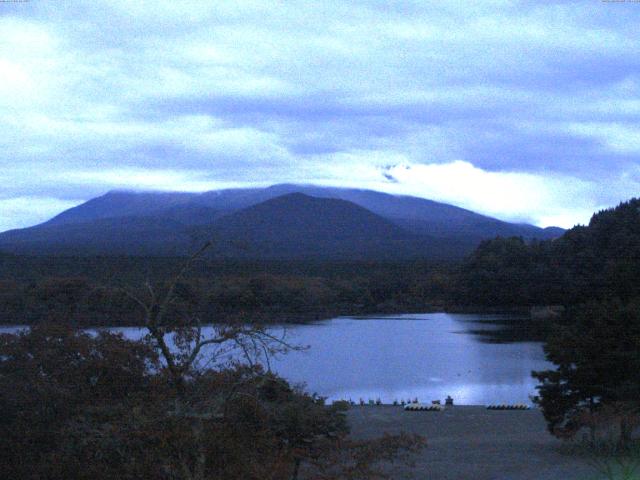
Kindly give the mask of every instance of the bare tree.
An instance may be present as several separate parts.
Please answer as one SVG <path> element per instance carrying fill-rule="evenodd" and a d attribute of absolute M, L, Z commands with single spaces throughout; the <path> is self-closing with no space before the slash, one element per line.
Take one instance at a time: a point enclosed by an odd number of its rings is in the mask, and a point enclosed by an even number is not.
<path fill-rule="evenodd" d="M 170 282 L 166 290 L 160 294 L 148 280 L 145 285 L 146 299 L 127 290 L 124 292 L 141 307 L 144 313 L 144 326 L 148 332 L 147 338 L 160 355 L 179 395 L 184 395 L 186 383 L 191 376 L 198 375 L 199 369 L 212 367 L 218 358 L 228 358 L 235 354 L 236 361 L 240 357 L 250 365 L 263 360 L 269 367 L 269 359 L 272 355 L 302 348 L 286 342 L 286 329 L 279 335 L 275 335 L 262 326 L 247 322 L 219 323 L 210 323 L 205 334 L 202 321 L 198 314 L 191 314 L 186 318 L 175 318 L 171 309 L 177 298 L 177 288 L 187 273 L 213 244 L 207 241 L 203 246 L 190 256 Z"/>
<path fill-rule="evenodd" d="M 206 462 L 205 430 L 207 422 L 214 422 L 224 417 L 223 408 L 234 394 L 241 390 L 242 385 L 234 385 L 227 387 L 223 398 L 218 398 L 206 389 L 206 384 L 191 381 L 214 367 L 220 358 L 230 358 L 237 362 L 240 358 L 251 366 L 262 360 L 269 366 L 269 356 L 298 348 L 285 341 L 285 329 L 280 336 L 273 335 L 265 327 L 246 322 L 212 323 L 203 331 L 203 323 L 198 314 L 187 314 L 185 318 L 178 318 L 172 308 L 177 299 L 177 289 L 186 274 L 211 246 L 213 242 L 207 242 L 187 260 L 162 294 L 148 280 L 145 284 L 146 299 L 127 290 L 124 292 L 139 305 L 144 313 L 144 326 L 148 332 L 146 339 L 161 357 L 177 394 L 173 414 L 190 425 L 196 448 L 188 456 L 178 455 L 178 462 L 181 466 L 179 477 L 188 480 L 200 480 L 205 478 Z M 189 385 L 194 387 L 188 392 Z"/>

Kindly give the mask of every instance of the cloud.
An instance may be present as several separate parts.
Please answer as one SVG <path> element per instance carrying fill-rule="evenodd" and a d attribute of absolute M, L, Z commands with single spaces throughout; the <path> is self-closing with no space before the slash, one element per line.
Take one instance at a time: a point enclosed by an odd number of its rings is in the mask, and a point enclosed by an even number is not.
<path fill-rule="evenodd" d="M 458 205 L 512 221 L 529 222 L 543 226 L 557 225 L 569 228 L 577 223 L 587 223 L 593 211 L 599 206 L 593 195 L 593 186 L 589 183 L 574 177 L 498 171 L 494 172 L 481 169 L 466 161 L 455 161 L 447 164 L 416 165 L 406 164 L 398 165 L 388 168 L 385 173 L 395 179 L 402 189 L 416 195 Z"/>
<path fill-rule="evenodd" d="M 583 220 L 587 209 L 615 204 L 633 192 L 640 155 L 640 64 L 639 9 L 634 5 L 565 1 L 537 3 L 499 0 L 462 4 L 454 0 L 391 3 L 374 0 L 279 3 L 277 7 L 263 2 L 68 1 L 63 9 L 51 2 L 0 3 L 0 143 L 3 198 L 86 199 L 114 187 L 176 188 L 199 189 L 209 186 L 303 181 L 338 185 L 355 175 L 360 185 L 389 188 L 381 170 L 394 177 L 396 191 L 431 196 L 502 218 L 569 223 Z M 495 184 L 513 201 L 501 202 L 492 189 L 462 189 L 455 183 L 455 175 Z M 401 181 L 402 171 L 383 170 L 390 165 L 409 165 L 412 178 Z M 426 181 L 427 173 L 453 184 L 437 186 Z M 573 202 L 574 208 L 565 211 L 553 205 Z M 11 221 L 26 226 L 33 215 Z M 429 189 L 410 182 L 420 176 Z"/>
<path fill-rule="evenodd" d="M 152 170 L 140 168 L 125 168 L 121 169 L 94 171 L 96 170 L 75 171 L 60 176 L 70 183 L 74 184 L 79 187 L 87 183 L 99 185 L 106 189 L 117 189 L 121 188 L 142 191 L 146 190 L 169 191 L 201 192 L 218 189 L 246 186 L 248 185 L 236 182 L 227 182 L 208 179 L 205 172 L 188 172 L 176 170 Z"/>
<path fill-rule="evenodd" d="M 333 153 L 322 155 L 321 165 L 299 170 L 298 175 L 302 182 L 345 187 L 372 189 L 394 194 L 415 196 L 452 204 L 491 216 L 509 221 L 531 223 L 542 227 L 557 226 L 568 228 L 578 224 L 587 224 L 594 212 L 618 203 L 620 198 L 626 199 L 635 196 L 640 189 L 640 166 L 625 171 L 609 183 L 598 182 L 551 171 L 533 173 L 499 170 L 494 171 L 480 168 L 467 161 L 460 160 L 444 163 L 418 164 L 399 153 L 381 154 L 377 152 L 358 151 L 347 154 Z M 278 181 L 292 181 L 289 177 Z"/>

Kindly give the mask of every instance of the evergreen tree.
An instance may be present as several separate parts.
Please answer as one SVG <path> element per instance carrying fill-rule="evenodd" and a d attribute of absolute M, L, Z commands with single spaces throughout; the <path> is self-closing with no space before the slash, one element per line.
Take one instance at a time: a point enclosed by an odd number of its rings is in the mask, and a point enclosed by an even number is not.
<path fill-rule="evenodd" d="M 533 372 L 533 376 L 541 381 L 539 403 L 547 420 L 550 431 L 559 436 L 574 433 L 583 426 L 590 426 L 585 413 L 596 415 L 614 407 L 620 411 L 620 415 L 614 416 L 618 422 L 621 444 L 628 442 L 631 427 L 629 413 L 637 414 L 640 400 L 640 305 L 637 301 L 624 304 L 619 301 L 593 302 L 573 309 L 545 345 L 546 358 L 557 366 L 556 370 Z"/>

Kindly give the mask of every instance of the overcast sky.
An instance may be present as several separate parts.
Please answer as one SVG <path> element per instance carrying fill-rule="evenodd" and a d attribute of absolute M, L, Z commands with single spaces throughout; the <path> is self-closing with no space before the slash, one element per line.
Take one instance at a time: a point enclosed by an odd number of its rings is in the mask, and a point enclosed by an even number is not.
<path fill-rule="evenodd" d="M 567 227 L 587 222 L 593 211 L 640 194 L 640 2 L 567 1 L 352 1 L 120 1 L 33 0 L 22 3 L 0 3 L 0 230 L 30 225 L 114 188 L 199 191 L 226 187 L 295 182 L 361 187 L 420 196 L 458 205 L 506 220 Z"/>

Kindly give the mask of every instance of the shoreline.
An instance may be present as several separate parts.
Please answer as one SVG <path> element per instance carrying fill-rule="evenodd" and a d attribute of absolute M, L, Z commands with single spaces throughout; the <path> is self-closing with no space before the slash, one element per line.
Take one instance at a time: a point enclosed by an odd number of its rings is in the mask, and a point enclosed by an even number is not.
<path fill-rule="evenodd" d="M 226 323 L 236 321 L 241 317 L 250 317 L 257 318 L 256 324 L 271 325 L 306 324 L 325 321 L 341 317 L 368 317 L 410 314 L 426 314 L 441 313 L 445 314 L 492 315 L 508 316 L 517 315 L 513 320 L 532 321 L 529 317 L 530 307 L 484 307 L 448 306 L 433 305 L 427 307 L 376 309 L 347 308 L 341 309 L 320 309 L 312 311 L 292 312 L 238 312 L 232 311 L 216 312 L 223 320 L 219 322 L 209 322 L 205 324 Z M 79 328 L 135 328 L 144 327 L 144 323 L 111 324 L 107 325 L 100 323 L 94 324 L 82 321 L 69 322 Z M 0 327 L 25 327 L 40 321 L 26 322 L 4 321 L 0 320 Z M 504 323 L 504 319 L 486 319 L 483 323 L 498 324 Z"/>

